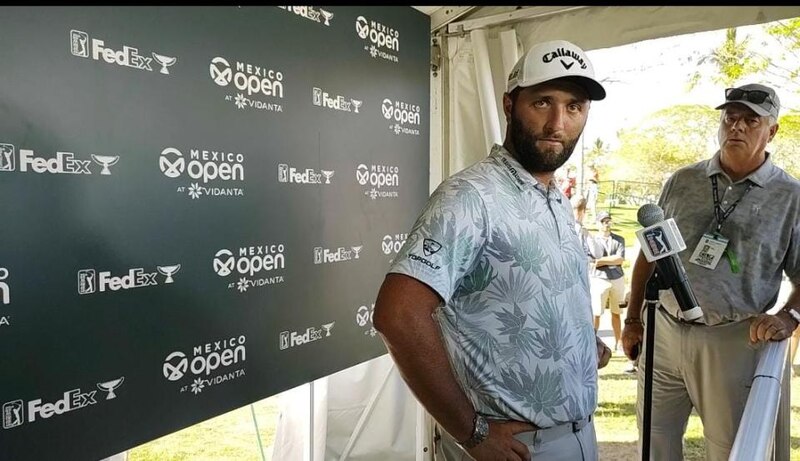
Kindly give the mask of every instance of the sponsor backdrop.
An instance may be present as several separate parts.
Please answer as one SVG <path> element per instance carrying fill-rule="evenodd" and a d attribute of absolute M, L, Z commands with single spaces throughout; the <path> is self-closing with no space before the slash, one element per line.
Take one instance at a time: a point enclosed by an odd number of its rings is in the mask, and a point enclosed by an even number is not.
<path fill-rule="evenodd" d="M 384 274 L 428 195 L 429 17 L 409 7 L 262 7 L 1 8 L 0 20 L 0 142 L 0 370 L 0 459 L 100 459 L 230 410 L 387 353 L 371 322 L 373 303 Z"/>

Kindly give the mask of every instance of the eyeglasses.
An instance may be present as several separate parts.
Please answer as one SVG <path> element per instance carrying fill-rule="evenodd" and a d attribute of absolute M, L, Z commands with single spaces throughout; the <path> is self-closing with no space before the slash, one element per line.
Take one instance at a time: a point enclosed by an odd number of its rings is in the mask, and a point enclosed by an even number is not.
<path fill-rule="evenodd" d="M 761 90 L 745 90 L 737 88 L 729 88 L 725 90 L 725 96 L 727 101 L 745 100 L 757 104 L 763 104 L 766 100 L 770 105 L 775 106 L 768 92 Z"/>

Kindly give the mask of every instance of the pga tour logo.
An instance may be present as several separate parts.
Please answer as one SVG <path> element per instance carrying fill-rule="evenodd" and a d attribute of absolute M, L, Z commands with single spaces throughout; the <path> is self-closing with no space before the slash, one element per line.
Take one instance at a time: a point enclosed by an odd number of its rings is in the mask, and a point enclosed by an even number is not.
<path fill-rule="evenodd" d="M 15 171 L 15 148 L 12 144 L 0 143 L 0 171 Z"/>
<path fill-rule="evenodd" d="M 384 236 L 381 242 L 381 248 L 384 254 L 388 255 L 393 254 L 397 254 L 405 243 L 408 235 L 407 233 L 403 234 L 398 234 L 392 235 L 388 234 Z"/>
<path fill-rule="evenodd" d="M 92 168 L 99 169 L 99 175 L 111 175 L 111 167 L 119 161 L 120 156 L 90 154 L 91 160 L 77 159 L 74 153 L 57 151 L 55 157 L 48 158 L 36 156 L 33 150 L 27 149 L 19 149 L 19 172 L 27 172 L 57 174 L 71 174 L 92 175 Z M 7 143 L 0 143 L 0 172 L 8 172 L 15 171 L 17 165 L 15 161 L 15 145 Z M 92 167 L 94 161 L 97 167 Z"/>
<path fill-rule="evenodd" d="M 312 6 L 277 6 L 280 8 L 309 20 L 319 23 L 322 23 L 326 26 L 331 26 L 331 20 L 335 14 L 321 8 L 317 9 Z"/>
<path fill-rule="evenodd" d="M 63 414 L 97 404 L 99 398 L 103 402 L 117 398 L 116 392 L 124 380 L 124 376 L 112 380 L 96 383 L 97 389 L 85 393 L 79 388 L 64 392 L 59 400 L 50 403 L 44 402 L 41 398 L 28 401 L 26 406 L 24 401 L 20 399 L 9 401 L 2 405 L 2 426 L 5 430 L 21 426 L 25 423 L 33 423 L 39 420 L 48 419 L 54 416 Z M 106 393 L 97 396 L 98 390 Z"/>
<path fill-rule="evenodd" d="M 181 394 L 190 390 L 195 396 L 207 388 L 227 381 L 240 378 L 245 375 L 245 369 L 241 368 L 231 371 L 223 370 L 219 373 L 214 373 L 221 368 L 229 368 L 246 360 L 246 338 L 244 334 L 237 337 L 232 337 L 208 343 L 193 347 L 191 358 L 182 351 L 174 351 L 167 355 L 162 366 L 163 377 L 172 382 L 178 381 L 188 375 L 192 380 L 191 384 L 183 385 L 180 389 Z"/>
<path fill-rule="evenodd" d="M 360 253 L 363 247 L 363 245 L 346 248 L 347 247 L 340 247 L 333 250 L 321 247 L 314 247 L 314 264 L 336 263 L 358 259 L 360 258 Z"/>
<path fill-rule="evenodd" d="M 223 57 L 218 56 L 212 59 L 209 67 L 210 77 L 218 86 L 227 87 L 232 83 L 238 91 L 235 97 L 231 94 L 225 95 L 225 100 L 232 102 L 241 110 L 248 108 L 266 111 L 283 112 L 283 107 L 275 99 L 281 100 L 284 96 L 284 77 L 282 72 L 262 66 L 236 61 L 235 66 L 231 65 L 229 60 Z M 270 102 L 265 102 L 259 99 L 264 97 L 271 98 Z"/>
<path fill-rule="evenodd" d="M 244 196 L 244 190 L 239 187 L 213 187 L 208 185 L 209 182 L 220 181 L 233 182 L 244 182 L 244 155 L 239 153 L 191 148 L 187 158 L 178 148 L 168 147 L 162 150 L 159 159 L 159 168 L 166 177 L 174 179 L 181 177 L 184 173 L 193 180 L 188 187 L 184 186 L 177 187 L 177 193 L 186 193 L 193 199 L 197 199 L 203 196 Z"/>
<path fill-rule="evenodd" d="M 229 289 L 236 288 L 242 294 L 250 288 L 282 283 L 285 277 L 281 274 L 273 274 L 285 269 L 285 244 L 279 244 L 269 244 L 239 248 L 237 254 L 227 249 L 222 249 L 216 252 L 212 263 L 213 269 L 220 277 L 226 277 L 235 272 L 240 276 L 239 280 L 228 284 Z"/>
<path fill-rule="evenodd" d="M 363 16 L 358 16 L 355 23 L 355 29 L 357 36 L 368 43 L 364 46 L 364 50 L 368 51 L 372 58 L 379 58 L 387 60 L 391 62 L 398 62 L 399 60 L 397 56 L 388 52 L 399 52 L 399 32 L 395 29 L 384 25 L 376 21 L 367 19 Z"/>
<path fill-rule="evenodd" d="M 331 336 L 331 332 L 336 322 L 330 322 L 321 326 L 321 328 L 311 327 L 302 332 L 292 331 L 294 332 L 284 331 L 279 334 L 279 346 L 280 350 L 285 350 L 297 346 L 320 340 Z"/>
<path fill-rule="evenodd" d="M 78 294 L 83 295 L 99 292 L 124 290 L 158 285 L 157 276 L 159 273 L 165 277 L 163 284 L 170 284 L 174 282 L 173 276 L 180 270 L 181 266 L 180 264 L 165 266 L 157 266 L 157 272 L 147 272 L 142 268 L 136 268 L 130 269 L 124 276 L 112 276 L 111 271 L 102 271 L 98 273 L 93 269 L 86 269 L 78 271 Z"/>
<path fill-rule="evenodd" d="M 332 95 L 320 88 L 314 87 L 312 90 L 312 101 L 313 105 L 332 109 L 344 112 L 349 112 L 358 113 L 363 101 L 345 97 L 340 95 Z"/>
<path fill-rule="evenodd" d="M 656 226 L 643 232 L 643 236 L 647 244 L 651 254 L 654 256 L 659 256 L 670 253 L 672 250 L 668 239 L 665 235 L 664 229 L 660 226 Z"/>
<path fill-rule="evenodd" d="M 154 52 L 150 54 L 151 57 L 140 55 L 138 48 L 122 45 L 121 50 L 117 51 L 105 45 L 105 41 L 95 38 L 91 40 L 91 51 L 89 44 L 89 35 L 85 32 L 77 30 L 70 30 L 70 48 L 71 54 L 77 57 L 87 58 L 91 57 L 94 61 L 102 60 L 109 63 L 141 70 L 154 71 L 153 63 L 162 75 L 170 75 L 169 68 L 177 62 L 177 57 L 158 54 Z"/>
<path fill-rule="evenodd" d="M 286 164 L 278 164 L 278 183 L 285 183 L 312 184 L 331 184 L 331 179 L 336 172 L 333 170 L 319 170 L 319 172 L 313 169 L 297 169 Z"/>

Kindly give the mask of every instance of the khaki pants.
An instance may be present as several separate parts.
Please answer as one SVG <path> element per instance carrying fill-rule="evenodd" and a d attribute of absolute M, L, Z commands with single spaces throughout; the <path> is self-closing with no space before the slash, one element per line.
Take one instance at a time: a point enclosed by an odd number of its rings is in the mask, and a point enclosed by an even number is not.
<path fill-rule="evenodd" d="M 619 315 L 621 312 L 620 304 L 624 301 L 625 289 L 625 281 L 624 277 L 611 280 L 592 277 L 590 281 L 591 302 L 593 314 L 596 317 L 601 316 L 606 308 L 612 312 L 610 313 Z"/>
<path fill-rule="evenodd" d="M 517 434 L 516 438 L 526 444 L 532 456 L 532 461 L 598 461 L 598 456 L 596 435 L 593 420 L 577 432 L 569 432 L 564 435 L 554 439 L 537 437 L 535 432 L 526 432 Z M 441 435 L 441 440 L 435 444 L 434 461 L 468 461 L 472 459 L 443 428 L 437 425 L 436 433 Z"/>
<path fill-rule="evenodd" d="M 683 461 L 683 437 L 692 408 L 696 409 L 703 423 L 706 459 L 710 461 L 727 461 L 749 393 L 761 343 L 749 345 L 749 321 L 713 326 L 682 323 L 661 309 L 656 309 L 651 426 L 651 461 Z M 638 393 L 637 420 L 640 433 L 639 452 L 641 453 L 644 390 L 645 354 L 643 349 L 638 374 Z"/>

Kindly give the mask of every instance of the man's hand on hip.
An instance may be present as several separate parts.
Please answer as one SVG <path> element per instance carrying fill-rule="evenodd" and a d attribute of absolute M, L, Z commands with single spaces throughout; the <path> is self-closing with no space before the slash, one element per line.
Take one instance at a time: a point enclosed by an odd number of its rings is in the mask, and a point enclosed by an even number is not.
<path fill-rule="evenodd" d="M 531 461 L 531 456 L 527 446 L 525 444 L 514 438 L 515 434 L 523 432 L 535 430 L 537 428 L 530 424 L 517 421 L 489 421 L 489 430 L 488 437 L 482 442 L 473 448 L 465 450 L 477 461 L 503 461 L 510 460 Z"/>
<path fill-rule="evenodd" d="M 762 341 L 779 341 L 787 338 L 791 336 L 795 328 L 795 322 L 787 312 L 780 312 L 776 315 L 766 314 L 760 314 L 751 321 L 750 330 L 750 344 Z"/>

